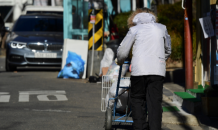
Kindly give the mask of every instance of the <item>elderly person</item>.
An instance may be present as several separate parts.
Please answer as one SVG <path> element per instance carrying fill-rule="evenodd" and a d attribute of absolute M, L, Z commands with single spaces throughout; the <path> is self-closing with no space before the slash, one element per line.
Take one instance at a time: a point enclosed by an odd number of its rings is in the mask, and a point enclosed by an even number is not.
<path fill-rule="evenodd" d="M 149 125 L 150 130 L 161 130 L 162 114 L 162 105 L 161 107 L 162 99 L 163 85 L 165 74 L 166 69 L 166 65 L 165 61 L 167 60 L 171 53 L 171 40 L 166 28 L 166 26 L 156 22 L 157 19 L 154 13 L 150 9 L 144 8 L 142 9 L 138 9 L 129 17 L 128 22 L 129 30 L 127 34 L 121 43 L 117 51 L 117 64 L 121 65 L 127 57 L 130 52 L 131 47 L 133 47 L 132 51 L 131 70 L 131 90 L 130 97 L 132 108 L 132 117 L 134 122 L 133 126 L 135 130 L 146 130 L 146 121 L 147 113 L 145 109 L 147 102 Z"/>

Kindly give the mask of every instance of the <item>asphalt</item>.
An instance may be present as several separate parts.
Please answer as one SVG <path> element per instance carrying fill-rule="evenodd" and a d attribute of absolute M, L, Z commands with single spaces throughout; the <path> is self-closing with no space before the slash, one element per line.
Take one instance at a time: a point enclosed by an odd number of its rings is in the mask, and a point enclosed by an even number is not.
<path fill-rule="evenodd" d="M 3 130 L 72 130 L 103 130 L 104 122 L 104 113 L 100 112 L 100 101 L 101 85 L 93 84 L 86 83 L 86 80 L 57 79 L 57 75 L 59 71 L 58 69 L 50 68 L 43 69 L 29 68 L 20 68 L 15 72 L 5 72 L 4 70 L 0 70 L 0 97 L 2 101 L 2 96 L 10 96 L 10 100 L 6 102 L 0 102 L 0 129 Z M 40 92 L 41 94 L 29 96 L 29 101 L 25 102 L 20 101 L 21 92 L 27 93 L 30 92 Z M 63 91 L 67 93 L 59 96 L 64 96 L 68 99 L 65 101 L 57 100 L 57 97 L 52 94 L 52 91 Z M 39 96 L 43 96 L 44 95 L 48 95 L 49 101 L 40 100 Z M 6 95 L 3 93 L 7 93 Z"/>

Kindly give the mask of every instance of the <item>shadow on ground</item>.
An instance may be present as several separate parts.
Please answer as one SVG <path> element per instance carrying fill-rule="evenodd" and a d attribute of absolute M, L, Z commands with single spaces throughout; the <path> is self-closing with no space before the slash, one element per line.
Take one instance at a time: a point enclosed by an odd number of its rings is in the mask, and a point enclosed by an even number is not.
<path fill-rule="evenodd" d="M 122 130 L 120 129 L 125 130 L 133 130 L 133 128 L 132 123 L 114 123 L 112 124 L 113 130 Z"/>
<path fill-rule="evenodd" d="M 0 127 L 0 129 L 4 130 L 15 129 L 19 126 L 23 124 L 22 122 L 12 122 L 12 123 L 4 125 L 5 126 Z"/>

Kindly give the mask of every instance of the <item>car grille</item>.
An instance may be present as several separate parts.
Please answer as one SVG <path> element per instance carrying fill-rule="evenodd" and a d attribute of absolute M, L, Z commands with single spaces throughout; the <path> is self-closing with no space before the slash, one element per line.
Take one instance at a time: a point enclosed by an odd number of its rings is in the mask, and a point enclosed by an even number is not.
<path fill-rule="evenodd" d="M 29 62 L 39 62 L 52 63 L 61 63 L 62 61 L 62 59 L 60 58 L 27 58 L 25 59 Z"/>
<path fill-rule="evenodd" d="M 44 45 L 30 44 L 28 45 L 30 49 L 35 50 L 45 50 L 45 46 Z"/>
<path fill-rule="evenodd" d="M 47 50 L 61 50 L 63 46 L 64 45 L 49 45 L 47 48 Z"/>

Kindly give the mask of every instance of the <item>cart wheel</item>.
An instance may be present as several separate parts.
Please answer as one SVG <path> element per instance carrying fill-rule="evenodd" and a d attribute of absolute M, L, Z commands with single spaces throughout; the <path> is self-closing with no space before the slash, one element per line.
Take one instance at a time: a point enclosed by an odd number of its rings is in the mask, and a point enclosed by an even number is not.
<path fill-rule="evenodd" d="M 111 130 L 112 128 L 112 112 L 111 108 L 108 107 L 105 113 L 105 130 Z"/>

